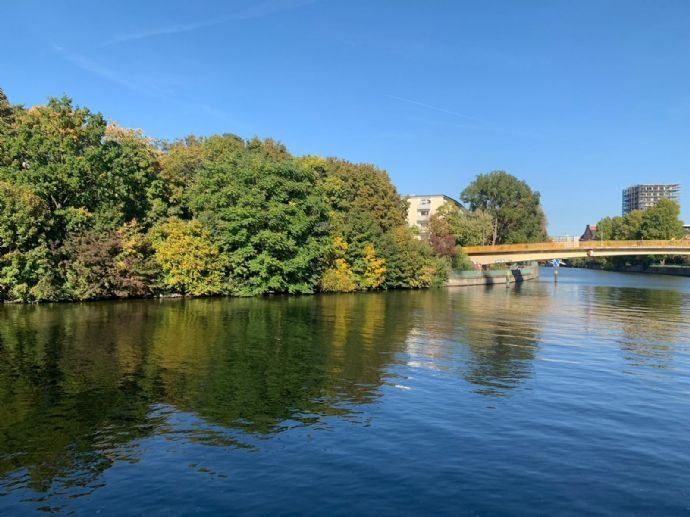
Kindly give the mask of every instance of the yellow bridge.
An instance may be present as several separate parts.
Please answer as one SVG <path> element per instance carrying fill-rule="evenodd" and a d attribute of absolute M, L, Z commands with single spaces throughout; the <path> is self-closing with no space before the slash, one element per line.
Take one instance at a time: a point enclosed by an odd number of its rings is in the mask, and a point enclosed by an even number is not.
<path fill-rule="evenodd" d="M 497 263 L 505 263 L 586 257 L 653 255 L 690 255 L 690 240 L 595 241 L 562 242 L 555 242 L 464 247 L 463 251 L 467 254 L 472 262 L 482 265 Z"/>

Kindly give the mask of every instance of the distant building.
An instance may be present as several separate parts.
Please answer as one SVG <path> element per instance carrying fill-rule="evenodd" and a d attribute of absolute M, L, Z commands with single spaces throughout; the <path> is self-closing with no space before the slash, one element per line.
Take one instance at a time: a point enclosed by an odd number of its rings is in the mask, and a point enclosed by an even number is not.
<path fill-rule="evenodd" d="M 665 198 L 671 199 L 677 202 L 680 188 L 680 184 L 643 184 L 631 186 L 623 190 L 622 197 L 622 214 L 625 215 L 634 210 L 643 210 L 654 206 L 660 199 Z"/>
<path fill-rule="evenodd" d="M 594 237 L 597 231 L 597 225 L 594 225 L 591 224 L 587 225 L 584 232 L 580 238 L 579 240 L 582 241 L 587 241 L 594 240 Z"/>
<path fill-rule="evenodd" d="M 464 210 L 464 206 L 456 200 L 448 196 L 447 195 L 412 195 L 404 197 L 408 202 L 408 209 L 407 220 L 409 225 L 419 229 L 420 236 L 424 237 L 428 231 L 428 223 L 431 216 L 445 203 L 449 202 Z"/>

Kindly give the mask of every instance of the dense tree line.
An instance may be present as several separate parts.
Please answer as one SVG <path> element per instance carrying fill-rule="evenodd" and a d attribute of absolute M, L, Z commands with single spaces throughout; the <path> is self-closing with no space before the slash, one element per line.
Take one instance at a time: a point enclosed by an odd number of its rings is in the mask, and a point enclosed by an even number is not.
<path fill-rule="evenodd" d="M 164 295 L 249 295 L 424 287 L 443 282 L 446 265 L 427 242 L 420 241 L 405 222 L 406 205 L 384 172 L 373 166 L 314 156 L 296 157 L 275 140 L 244 139 L 228 134 L 199 138 L 191 136 L 175 142 L 155 142 L 139 132 L 107 123 L 102 115 L 75 105 L 69 98 L 51 98 L 47 105 L 28 108 L 10 104 L 0 89 L 0 300 L 28 302 Z"/>
<path fill-rule="evenodd" d="M 597 223 L 597 230 L 593 236 L 594 240 L 667 240 L 682 239 L 684 235 L 683 223 L 680 219 L 680 207 L 676 201 L 669 199 L 660 199 L 655 206 L 642 210 L 634 210 L 623 216 L 605 217 Z M 648 266 L 653 263 L 687 263 L 687 259 L 681 256 L 641 256 L 637 257 L 613 257 L 590 259 L 586 261 L 577 261 L 573 264 L 581 265 L 587 262 L 609 269 L 621 269 L 631 266 Z"/>
<path fill-rule="evenodd" d="M 606 240 L 670 240 L 683 238 L 684 234 L 683 224 L 680 218 L 680 207 L 676 201 L 662 198 L 653 206 L 644 210 L 633 210 L 624 216 L 608 217 L 604 218 L 598 222 L 595 238 Z"/>

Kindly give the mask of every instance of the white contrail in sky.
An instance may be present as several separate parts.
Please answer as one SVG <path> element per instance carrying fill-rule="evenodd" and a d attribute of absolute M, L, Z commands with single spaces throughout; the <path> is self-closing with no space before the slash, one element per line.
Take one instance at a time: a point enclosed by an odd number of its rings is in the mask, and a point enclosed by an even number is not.
<path fill-rule="evenodd" d="M 387 95 L 389 98 L 411 104 L 419 106 L 424 108 L 443 113 L 452 115 L 463 118 L 469 121 L 477 121 L 475 118 L 455 112 L 439 107 L 415 100 L 397 96 L 393 95 Z"/>
<path fill-rule="evenodd" d="M 177 34 L 195 31 L 229 22 L 259 18 L 271 15 L 280 12 L 298 8 L 315 3 L 318 0 L 267 0 L 233 14 L 191 23 L 184 23 L 139 30 L 121 34 L 102 42 L 99 46 L 103 47 L 160 36 Z"/>

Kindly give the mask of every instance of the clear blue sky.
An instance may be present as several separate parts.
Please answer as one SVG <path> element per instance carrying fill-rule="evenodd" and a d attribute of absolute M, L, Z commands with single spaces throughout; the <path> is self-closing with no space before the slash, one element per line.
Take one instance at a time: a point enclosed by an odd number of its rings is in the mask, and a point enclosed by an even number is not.
<path fill-rule="evenodd" d="M 226 132 L 279 139 L 295 154 L 317 154 L 373 163 L 387 170 L 401 193 L 444 193 L 455 197 L 479 173 L 501 168 L 525 180 L 541 194 L 551 234 L 579 234 L 586 224 L 621 211 L 621 189 L 635 183 L 672 182 L 682 183 L 682 217 L 690 222 L 690 0 L 409 1 L 405 0 L 129 1 L 4 1 L 0 7 L 0 83 L 12 102 L 31 105 L 45 102 L 47 96 L 65 94 L 125 126 L 141 128 L 150 136 L 165 138 Z"/>

